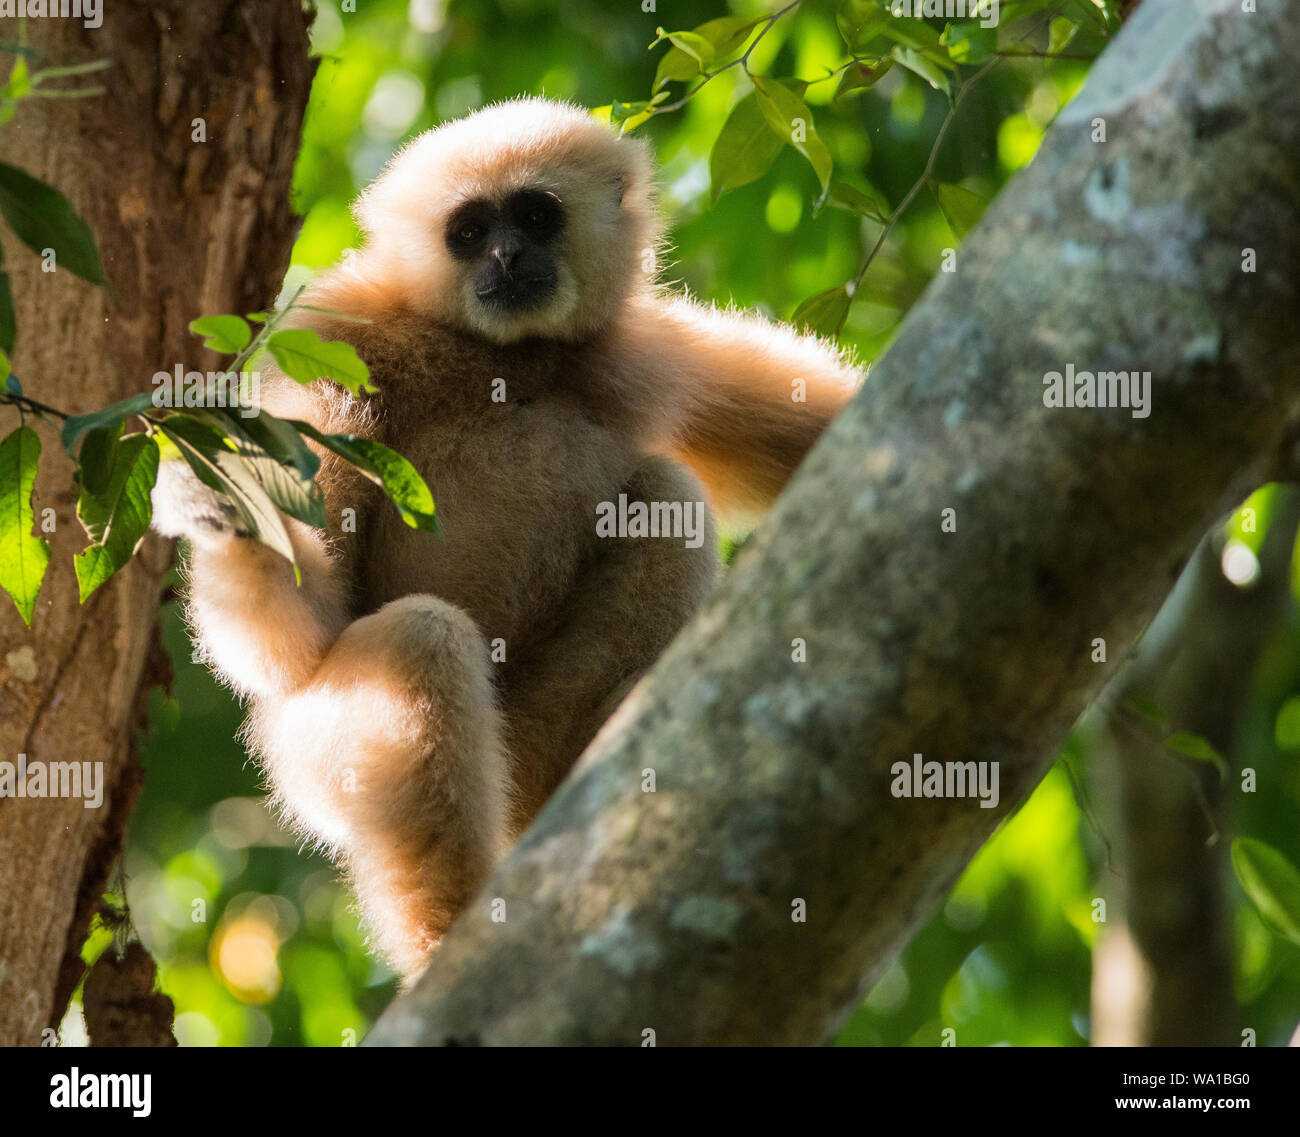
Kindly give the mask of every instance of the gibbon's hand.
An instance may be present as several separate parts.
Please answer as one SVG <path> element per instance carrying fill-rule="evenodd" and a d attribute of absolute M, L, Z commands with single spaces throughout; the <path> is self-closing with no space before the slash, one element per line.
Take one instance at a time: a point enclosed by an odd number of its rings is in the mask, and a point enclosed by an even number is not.
<path fill-rule="evenodd" d="M 183 459 L 177 457 L 164 459 L 160 464 L 152 495 L 153 511 L 151 527 L 165 537 L 183 537 L 198 545 L 218 545 L 233 537 L 248 537 L 249 532 L 239 517 L 237 509 L 229 499 L 202 483 Z"/>

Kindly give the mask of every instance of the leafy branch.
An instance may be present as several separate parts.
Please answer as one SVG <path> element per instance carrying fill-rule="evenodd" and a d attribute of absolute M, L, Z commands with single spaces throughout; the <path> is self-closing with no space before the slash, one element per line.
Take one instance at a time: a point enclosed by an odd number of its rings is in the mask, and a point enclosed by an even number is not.
<path fill-rule="evenodd" d="M 888 0 L 839 0 L 834 19 L 848 57 L 814 79 L 762 75 L 750 70 L 752 54 L 779 21 L 801 5 L 795 0 L 764 16 L 716 18 L 689 30 L 669 31 L 659 28 L 651 49 L 667 43 L 646 101 L 615 101 L 600 111 L 627 133 L 653 117 L 682 109 L 711 81 L 730 70 L 744 73 L 752 89 L 733 104 L 710 153 L 711 198 L 764 177 L 787 144 L 801 153 L 816 174 L 821 191 L 814 201 L 814 215 L 828 205 L 881 225 L 881 230 L 852 280 L 803 301 L 792 319 L 812 331 L 839 337 L 869 269 L 899 220 L 923 187 L 929 186 L 955 235 L 960 239 L 977 220 L 988 202 L 961 186 L 933 182 L 935 163 L 957 112 L 971 87 L 1005 59 L 1092 60 L 1096 52 L 1066 51 L 1085 27 L 1095 42 L 1117 30 L 1122 15 L 1112 0 L 1103 8 L 1087 0 L 1002 0 L 997 26 L 987 26 L 979 9 L 941 24 L 908 14 Z M 833 180 L 834 159 L 819 135 L 804 94 L 813 85 L 837 79 L 833 102 L 863 96 L 897 65 L 947 96 L 949 105 L 921 175 L 894 209 L 873 185 L 857 187 Z M 1047 29 L 1047 51 L 1034 50 L 1024 40 Z M 1017 37 L 999 43 L 999 32 L 1014 23 L 1022 30 Z M 675 100 L 668 89 L 672 82 L 687 85 Z"/>
<path fill-rule="evenodd" d="M 249 317 L 263 325 L 256 337 L 246 319 L 228 315 L 202 317 L 189 326 L 213 350 L 235 356 L 229 371 L 185 374 L 183 390 L 166 383 L 89 414 L 72 414 L 28 397 L 10 375 L 0 401 L 42 419 L 50 416 L 63 420 L 59 437 L 73 463 L 78 492 L 77 515 L 92 543 L 74 559 L 82 603 L 132 558 L 152 519 L 151 494 L 162 460 L 184 460 L 200 481 L 231 501 L 245 531 L 296 564 L 282 514 L 318 528 L 328 528 L 322 493 L 314 479 L 321 461 L 310 444 L 338 454 L 384 490 L 409 526 L 439 533 L 429 487 L 405 458 L 378 442 L 350 434 L 324 434 L 305 422 L 281 419 L 258 408 L 246 418 L 235 382 L 245 366 L 269 355 L 288 377 L 305 384 L 327 376 L 355 394 L 374 390 L 367 367 L 349 343 L 323 340 L 309 328 L 279 328 L 291 306 L 269 317 L 259 313 Z M 41 447 L 37 434 L 23 422 L 0 446 L 0 582 L 28 623 L 50 557 L 47 541 L 31 534 L 35 518 L 32 497 Z M 127 423 L 138 421 L 144 429 L 125 434 Z M 8 360 L 0 353 L 0 374 L 8 370 Z"/>

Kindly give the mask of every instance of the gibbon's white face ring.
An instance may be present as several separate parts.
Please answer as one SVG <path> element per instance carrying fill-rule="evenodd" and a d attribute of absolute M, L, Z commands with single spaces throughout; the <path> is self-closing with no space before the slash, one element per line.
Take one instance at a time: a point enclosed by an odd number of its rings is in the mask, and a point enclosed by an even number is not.
<path fill-rule="evenodd" d="M 460 306 L 466 323 L 472 331 L 496 343 L 503 344 L 534 336 L 561 338 L 572 329 L 573 315 L 578 305 L 579 295 L 578 282 L 563 256 L 557 257 L 555 290 L 547 300 L 536 308 L 523 311 L 508 311 L 485 303 L 476 293 L 473 278 L 468 276 L 460 284 Z"/>

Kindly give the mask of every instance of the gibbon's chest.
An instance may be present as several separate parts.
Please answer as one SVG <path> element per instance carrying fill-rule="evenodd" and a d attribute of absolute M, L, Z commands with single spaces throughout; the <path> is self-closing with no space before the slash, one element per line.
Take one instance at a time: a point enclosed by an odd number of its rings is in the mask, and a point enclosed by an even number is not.
<path fill-rule="evenodd" d="M 407 456 L 428 480 L 445 536 L 441 539 L 409 529 L 391 508 L 379 510 L 370 527 L 366 606 L 371 608 L 411 593 L 432 593 L 460 606 L 474 618 L 489 640 L 499 636 L 520 648 L 547 627 L 560 612 L 577 575 L 595 547 L 597 504 L 615 499 L 641 458 L 630 441 L 598 420 L 571 390 L 540 390 L 540 384 L 506 383 L 503 400 L 467 400 L 433 409 L 419 423 L 392 406 L 384 408 L 384 440 Z"/>

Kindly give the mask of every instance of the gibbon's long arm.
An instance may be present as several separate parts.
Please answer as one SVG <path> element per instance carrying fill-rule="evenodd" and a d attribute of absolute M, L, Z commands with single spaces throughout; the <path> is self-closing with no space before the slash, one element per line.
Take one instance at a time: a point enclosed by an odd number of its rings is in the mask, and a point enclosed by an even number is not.
<path fill-rule="evenodd" d="M 706 485 L 714 508 L 723 515 L 753 513 L 768 508 L 819 435 L 855 391 L 862 376 L 829 343 L 751 314 L 708 308 L 686 299 L 656 299 L 637 317 L 653 331 L 653 352 L 659 368 L 670 366 L 675 369 L 682 415 L 669 453 L 690 466 Z"/>
<path fill-rule="evenodd" d="M 163 462 L 154 494 L 154 527 L 165 535 L 189 537 L 193 549 L 187 566 L 189 601 L 186 613 L 205 658 L 240 697 L 270 698 L 285 696 L 308 682 L 350 619 L 351 556 L 331 548 L 325 533 L 284 517 L 303 581 L 299 587 L 288 560 L 258 541 L 241 534 L 230 504 L 197 482 L 182 460 Z M 264 405 L 275 414 L 309 419 L 324 430 L 352 429 L 351 423 L 337 424 L 330 409 L 292 381 L 272 378 Z M 345 506 L 359 506 L 364 489 L 352 478 L 334 474 L 318 478 L 325 492 L 326 511 L 337 525 L 338 512 Z"/>
<path fill-rule="evenodd" d="M 317 532 L 290 520 L 286 521 L 303 581 L 297 587 L 292 566 L 279 554 L 251 538 L 236 536 L 194 543 L 188 569 L 190 584 L 189 619 L 205 656 L 222 680 L 241 697 L 282 697 L 306 684 L 346 625 L 345 582 Z"/>

